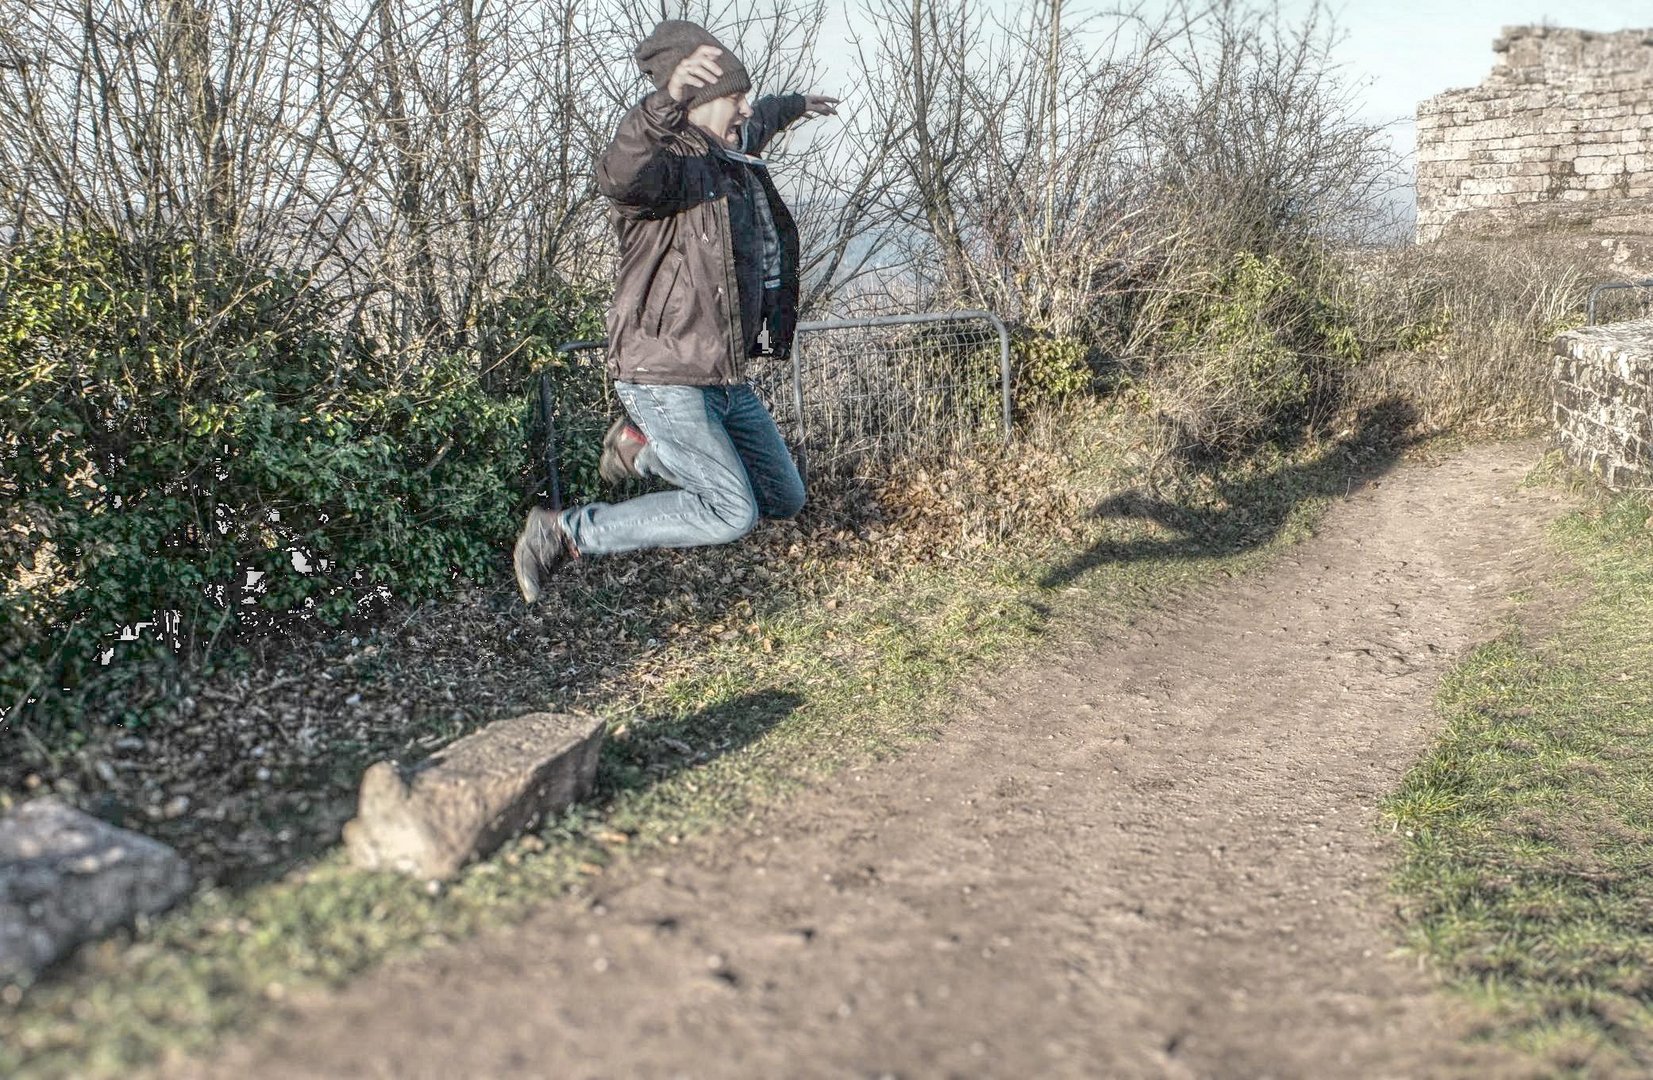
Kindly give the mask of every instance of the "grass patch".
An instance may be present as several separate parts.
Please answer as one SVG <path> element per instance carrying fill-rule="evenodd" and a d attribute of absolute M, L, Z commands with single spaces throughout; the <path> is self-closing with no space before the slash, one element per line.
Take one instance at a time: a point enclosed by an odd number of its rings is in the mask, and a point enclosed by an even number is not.
<path fill-rule="evenodd" d="M 244 888 L 209 888 L 185 909 L 125 937 L 88 948 L 52 977 L 23 992 L 14 986 L 0 1014 L 0 1075 L 113 1077 L 171 1056 L 205 1051 L 226 1032 L 243 1033 L 275 1012 L 272 1006 L 299 990 L 341 983 L 376 962 L 507 922 L 621 860 L 661 850 L 774 802 L 786 791 L 845 764 L 890 756 L 940 730 L 956 687 L 1029 655 L 1039 640 L 1074 617 L 1117 621 L 1221 574 L 1244 574 L 1308 533 L 1325 505 L 1395 459 L 1387 444 L 1345 441 L 1230 465 L 1120 504 L 1130 476 L 1111 447 L 1114 431 L 1069 429 L 1067 472 L 1043 481 L 1087 493 L 1062 528 L 1010 530 L 919 566 L 870 559 L 866 571 L 834 563 L 835 586 L 719 623 L 713 633 L 661 647 L 601 707 L 611 723 L 594 801 L 518 840 L 444 889 L 350 870 L 336 851 L 321 856 L 276 879 Z"/>
<path fill-rule="evenodd" d="M 1445 727 L 1430 753 L 1413 768 L 1386 806 L 1387 817 L 1405 838 L 1396 887 L 1409 945 L 1434 959 L 1453 985 L 1486 1006 L 1487 1032 L 1537 1056 L 1556 1074 L 1645 1075 L 1653 1065 L 1653 527 L 1647 502 L 1621 497 L 1567 517 L 1554 536 L 1588 583 L 1588 599 L 1545 640 L 1529 640 L 1517 629 L 1477 650 L 1444 681 L 1437 702 Z"/>

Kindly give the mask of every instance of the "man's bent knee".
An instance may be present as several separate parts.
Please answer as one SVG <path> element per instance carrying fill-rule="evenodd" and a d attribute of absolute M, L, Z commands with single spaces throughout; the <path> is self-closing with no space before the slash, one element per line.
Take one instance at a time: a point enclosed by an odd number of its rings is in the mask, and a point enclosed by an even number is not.
<path fill-rule="evenodd" d="M 799 516 L 805 504 L 805 494 L 801 489 L 795 493 L 788 493 L 780 498 L 776 504 L 766 507 L 765 517 L 775 520 L 789 520 Z"/>
<path fill-rule="evenodd" d="M 740 540 L 751 532 L 759 521 L 759 513 L 756 504 L 750 501 L 740 502 L 725 501 L 718 504 L 709 504 L 707 518 L 704 526 L 707 533 L 709 544 L 726 544 Z"/>

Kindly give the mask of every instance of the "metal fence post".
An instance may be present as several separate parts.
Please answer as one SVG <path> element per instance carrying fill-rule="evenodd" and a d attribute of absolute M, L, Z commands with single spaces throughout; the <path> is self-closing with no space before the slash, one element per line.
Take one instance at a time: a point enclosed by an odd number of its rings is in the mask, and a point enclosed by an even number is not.
<path fill-rule="evenodd" d="M 1599 294 L 1608 291 L 1622 289 L 1653 289 L 1653 278 L 1634 281 L 1612 282 L 1598 284 L 1591 289 L 1587 299 L 1587 325 L 1596 325 L 1596 305 Z"/>
<path fill-rule="evenodd" d="M 801 480 L 807 485 L 808 476 L 807 424 L 803 403 L 803 381 L 801 361 L 801 351 L 795 339 L 791 352 L 792 366 L 792 386 L 794 415 L 798 431 L 798 459 L 797 464 Z"/>
<path fill-rule="evenodd" d="M 983 313 L 997 331 L 1000 341 L 1002 388 L 1002 420 L 1004 431 L 1004 442 L 1007 447 L 1011 442 L 1013 427 L 1013 380 L 1010 336 L 1007 327 L 995 314 Z"/>
<path fill-rule="evenodd" d="M 538 418 L 546 440 L 543 450 L 546 474 L 550 487 L 550 496 L 553 510 L 561 511 L 563 502 L 555 422 L 555 398 L 550 369 L 543 369 L 537 374 L 538 394 L 537 406 Z M 606 341 L 578 340 L 564 343 L 556 347 L 555 352 L 565 357 L 571 357 L 578 352 L 606 349 Z"/>
<path fill-rule="evenodd" d="M 544 459 L 550 484 L 551 507 L 553 511 L 561 511 L 562 503 L 554 421 L 554 406 L 549 371 L 542 371 L 539 376 L 539 405 L 542 428 L 545 433 Z"/>

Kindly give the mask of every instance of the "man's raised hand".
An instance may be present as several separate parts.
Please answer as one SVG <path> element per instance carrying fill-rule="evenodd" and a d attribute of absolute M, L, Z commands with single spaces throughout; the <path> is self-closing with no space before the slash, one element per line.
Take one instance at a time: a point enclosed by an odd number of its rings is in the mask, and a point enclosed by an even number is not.
<path fill-rule="evenodd" d="M 841 99 L 822 95 L 806 95 L 805 116 L 809 118 L 813 118 L 836 114 Z"/>
<path fill-rule="evenodd" d="M 716 63 L 716 59 L 723 51 L 713 45 L 701 45 L 678 64 L 669 78 L 665 90 L 675 100 L 681 102 L 687 100 L 693 89 L 709 85 L 717 81 L 723 74 L 723 69 Z"/>

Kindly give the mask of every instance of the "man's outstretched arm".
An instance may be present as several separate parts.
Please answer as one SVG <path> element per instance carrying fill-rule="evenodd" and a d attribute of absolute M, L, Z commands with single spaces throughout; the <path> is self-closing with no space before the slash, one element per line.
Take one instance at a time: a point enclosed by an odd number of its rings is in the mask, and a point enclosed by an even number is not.
<path fill-rule="evenodd" d="M 753 115 L 746 123 L 746 137 L 742 140 L 746 153 L 760 154 L 772 139 L 787 127 L 804 117 L 812 118 L 835 114 L 839 103 L 837 98 L 821 95 L 785 94 L 764 97 L 753 104 Z"/>

